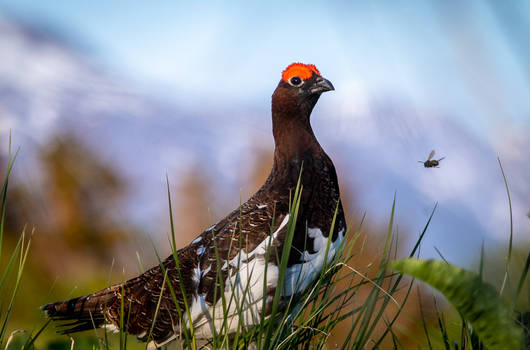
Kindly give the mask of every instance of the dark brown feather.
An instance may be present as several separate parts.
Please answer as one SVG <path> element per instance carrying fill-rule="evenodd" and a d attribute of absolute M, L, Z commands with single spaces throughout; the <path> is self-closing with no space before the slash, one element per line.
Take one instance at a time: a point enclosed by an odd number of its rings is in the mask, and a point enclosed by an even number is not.
<path fill-rule="evenodd" d="M 206 303 L 213 305 L 221 296 L 219 281 L 225 281 L 234 271 L 227 267 L 227 262 L 235 258 L 240 251 L 251 252 L 277 229 L 289 211 L 289 205 L 302 169 L 301 178 L 302 192 L 300 208 L 292 249 L 288 266 L 299 263 L 302 251 L 315 252 L 313 239 L 306 234 L 308 226 L 319 228 L 324 236 L 328 237 L 334 214 L 338 208 L 336 223 L 331 237 L 334 242 L 338 232 L 345 229 L 345 220 L 334 165 L 317 141 L 310 124 L 310 115 L 320 95 L 292 87 L 282 79 L 272 97 L 273 134 L 275 142 L 274 165 L 264 185 L 248 200 L 215 225 L 201 233 L 192 243 L 177 252 L 180 268 L 179 273 L 172 255 L 162 263 L 177 299 L 178 308 L 184 313 L 185 301 L 189 306 L 197 295 L 204 295 Z M 168 286 L 162 290 L 164 275 L 161 266 L 156 266 L 143 274 L 126 282 L 87 296 L 44 306 L 44 310 L 53 320 L 67 322 L 59 331 L 63 333 L 70 333 L 110 324 L 119 327 L 122 302 L 128 322 L 125 329 L 128 333 L 138 335 L 140 340 L 146 341 L 149 336 L 148 332 L 153 327 L 152 339 L 161 344 L 180 330 L 182 324 Z M 270 263 L 277 264 L 285 236 L 286 229 L 282 228 L 273 244 Z M 320 76 L 314 73 L 305 83 L 310 88 Z M 156 306 L 161 297 L 160 309 L 154 321 Z M 222 277 L 217 276 L 217 271 L 221 271 Z M 268 291 L 272 296 L 274 289 Z"/>

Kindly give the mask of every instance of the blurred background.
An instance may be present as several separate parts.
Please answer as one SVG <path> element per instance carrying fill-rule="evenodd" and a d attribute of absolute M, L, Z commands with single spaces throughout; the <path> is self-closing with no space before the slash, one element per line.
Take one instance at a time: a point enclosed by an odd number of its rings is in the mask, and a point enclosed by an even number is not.
<path fill-rule="evenodd" d="M 177 235 L 181 246 L 247 198 L 264 182 L 272 163 L 273 141 L 271 130 L 270 97 L 287 65 L 296 61 L 315 64 L 337 90 L 321 97 L 311 120 L 317 138 L 336 164 L 349 221 L 354 225 L 366 213 L 363 232 L 372 252 L 377 252 L 389 218 L 394 193 L 401 251 L 407 254 L 437 202 L 438 206 L 422 246 L 421 257 L 439 257 L 437 250 L 450 262 L 476 270 L 483 243 L 487 266 L 485 278 L 498 286 L 502 280 L 510 232 L 509 202 L 497 158 L 503 163 L 512 199 L 515 269 L 520 268 L 530 247 L 530 2 L 520 1 L 299 2 L 231 3 L 216 1 L 205 3 L 162 1 L 153 4 L 126 1 L 46 2 L 0 0 L 0 170 L 6 170 L 9 134 L 14 148 L 20 147 L 8 195 L 6 247 L 14 245 L 24 227 L 35 231 L 14 325 L 27 328 L 27 321 L 42 321 L 36 307 L 52 300 L 76 296 L 130 277 L 156 263 L 153 244 L 163 256 L 169 254 L 169 223 L 166 174 L 170 181 Z M 443 157 L 440 168 L 426 169 L 421 163 L 434 148 L 436 159 Z"/>

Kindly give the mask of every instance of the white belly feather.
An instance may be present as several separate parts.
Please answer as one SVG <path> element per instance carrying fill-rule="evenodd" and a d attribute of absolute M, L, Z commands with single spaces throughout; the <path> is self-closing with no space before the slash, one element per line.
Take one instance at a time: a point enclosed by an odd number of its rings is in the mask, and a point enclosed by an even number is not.
<path fill-rule="evenodd" d="M 267 287 L 273 287 L 277 285 L 279 268 L 274 264 L 270 264 L 265 268 L 265 252 L 271 243 L 269 237 L 249 253 L 242 251 L 221 268 L 228 269 L 238 269 L 237 273 L 226 279 L 224 286 L 224 294 L 227 318 L 225 326 L 225 312 L 221 298 L 214 306 L 205 301 L 205 295 L 197 295 L 192 300 L 190 312 L 194 327 L 194 334 L 197 339 L 212 339 L 214 326 L 217 333 L 221 332 L 235 333 L 239 327 L 247 327 L 260 323 L 263 305 L 264 285 L 263 287 L 265 270 Z M 295 293 L 301 292 L 308 288 L 321 271 L 323 266 L 329 237 L 324 237 L 320 228 L 308 228 L 308 236 L 313 239 L 314 254 L 304 251 L 300 259 L 300 263 L 290 266 L 287 270 L 282 296 L 290 296 Z M 327 263 L 330 263 L 338 250 L 344 238 L 344 228 L 338 232 L 337 239 L 329 244 Z M 277 237 L 278 233 L 288 222 L 289 216 L 287 215 L 272 236 L 273 240 Z M 211 266 L 204 269 L 195 269 L 197 274 L 194 278 L 199 278 L 210 270 Z M 151 343 L 152 348 L 168 343 L 176 337 L 172 337 L 161 344 Z M 266 304 L 271 303 L 273 297 L 269 295 Z M 184 316 L 184 323 L 188 326 L 188 318 Z"/>
<path fill-rule="evenodd" d="M 222 268 L 238 268 L 238 272 L 225 281 L 224 294 L 228 317 L 226 326 L 229 333 L 234 332 L 241 326 L 245 327 L 261 323 L 261 314 L 263 306 L 264 286 L 264 275 L 266 270 L 266 282 L 268 288 L 277 286 L 279 267 L 271 263 L 265 269 L 265 250 L 271 243 L 268 237 L 250 253 L 241 252 Z M 305 290 L 318 275 L 323 267 L 329 237 L 324 237 L 320 228 L 308 228 L 308 235 L 314 240 L 313 245 L 315 252 L 311 254 L 307 251 L 303 252 L 300 263 L 287 268 L 284 287 L 281 296 L 288 296 Z M 194 298 L 190 310 L 194 325 L 194 333 L 197 338 L 211 338 L 213 333 L 212 324 L 217 332 L 223 328 L 225 316 L 221 299 L 213 306 L 206 302 L 204 294 Z M 333 259 L 344 237 L 344 229 L 339 232 L 336 240 L 330 244 L 327 258 L 328 264 Z M 288 214 L 271 237 L 275 239 L 280 231 L 288 222 Z M 269 294 L 266 304 L 272 302 L 272 298 Z"/>

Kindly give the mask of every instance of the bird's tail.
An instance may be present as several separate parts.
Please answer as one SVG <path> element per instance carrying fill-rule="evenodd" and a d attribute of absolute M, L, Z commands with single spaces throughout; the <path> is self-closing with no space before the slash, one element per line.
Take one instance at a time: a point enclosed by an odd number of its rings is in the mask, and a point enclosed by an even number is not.
<path fill-rule="evenodd" d="M 119 286 L 113 286 L 89 295 L 63 301 L 52 303 L 42 306 L 42 309 L 47 316 L 53 320 L 61 323 L 57 331 L 63 334 L 67 334 L 101 327 L 105 325 L 106 321 L 105 314 L 109 308 L 117 301 L 119 297 L 117 293 L 119 290 Z"/>

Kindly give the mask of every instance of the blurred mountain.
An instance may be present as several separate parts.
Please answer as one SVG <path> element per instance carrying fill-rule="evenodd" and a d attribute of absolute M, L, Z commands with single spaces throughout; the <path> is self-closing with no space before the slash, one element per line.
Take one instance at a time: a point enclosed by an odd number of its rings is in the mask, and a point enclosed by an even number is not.
<path fill-rule="evenodd" d="M 15 145 L 22 145 L 18 167 L 23 169 L 25 177 L 38 184 L 40 179 L 38 166 L 35 156 L 37 150 L 44 147 L 57 135 L 72 134 L 98 151 L 101 156 L 121 169 L 136 190 L 130 195 L 130 208 L 141 223 L 146 224 L 160 208 L 161 203 L 166 203 L 165 174 L 170 173 L 172 182 L 198 158 L 205 166 L 203 170 L 221 183 L 234 180 L 232 168 L 243 167 L 243 158 L 235 159 L 235 149 L 245 149 L 250 138 L 242 128 L 234 129 L 235 122 L 230 115 L 216 115 L 212 126 L 211 116 L 204 113 L 185 113 L 173 105 L 136 90 L 107 71 L 97 67 L 75 47 L 46 31 L 0 17 L 0 134 L 0 138 L 7 140 L 8 134 L 12 132 Z M 218 168 L 228 169 L 220 174 Z M 8 152 L 5 145 L 0 152 Z M 236 187 L 234 198 L 238 198 L 238 192 Z"/>
<path fill-rule="evenodd" d="M 273 146 L 270 130 L 269 98 L 240 107 L 225 103 L 214 108 L 208 103 L 208 96 L 196 101 L 196 110 L 185 109 L 146 92 L 95 63 L 83 50 L 51 32 L 0 16 L 0 138 L 5 140 L 11 129 L 15 144 L 22 146 L 20 164 L 16 165 L 19 177 L 37 187 L 42 183 L 36 153 L 58 135 L 71 134 L 92 147 L 104 160 L 120 169 L 130 188 L 124 208 L 116 207 L 117 215 L 125 221 L 134 221 L 153 233 L 167 233 L 167 201 L 165 177 L 178 184 L 193 171 L 202 171 L 201 177 L 210 182 L 212 220 L 221 217 L 253 189 L 242 187 L 263 157 L 255 157 Z M 526 214 L 530 208 L 530 163 L 524 151 L 530 149 L 530 125 L 507 126 L 499 131 L 498 139 L 488 140 L 464 128 L 465 123 L 457 123 L 460 116 L 450 118 L 441 111 L 417 105 L 399 97 L 399 92 L 383 93 L 379 96 L 361 96 L 349 86 L 338 84 L 336 92 L 323 97 L 312 117 L 315 133 L 335 162 L 343 187 L 354 190 L 353 216 L 367 211 L 368 219 L 379 222 L 389 217 L 393 194 L 397 191 L 397 221 L 402 232 L 419 233 L 435 203 L 439 205 L 424 245 L 423 254 L 434 257 L 434 246 L 438 247 L 448 259 L 457 262 L 468 262 L 480 252 L 480 241 L 487 239 L 486 246 L 507 242 L 509 232 L 508 205 L 502 177 L 495 157 L 501 156 L 512 193 L 516 240 L 528 241 L 528 221 Z M 445 157 L 440 168 L 426 169 L 417 161 L 424 160 L 433 148 L 437 157 Z M 177 186 L 173 186 L 174 199 L 178 200 Z"/>

